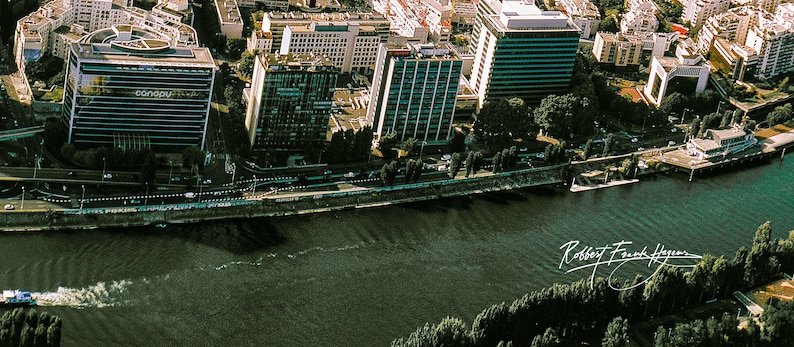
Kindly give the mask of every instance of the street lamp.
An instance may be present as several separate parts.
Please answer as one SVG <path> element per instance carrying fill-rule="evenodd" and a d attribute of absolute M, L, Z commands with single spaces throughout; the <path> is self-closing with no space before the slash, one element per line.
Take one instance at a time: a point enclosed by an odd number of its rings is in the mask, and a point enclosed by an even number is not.
<path fill-rule="evenodd" d="M 169 168 L 170 166 L 169 175 L 169 180 L 168 182 L 170 183 L 172 179 L 172 175 L 173 167 L 172 162 L 173 161 L 169 160 Z"/>
<path fill-rule="evenodd" d="M 685 108 L 683 111 L 681 119 L 681 123 L 679 124 L 683 124 L 684 122 L 685 116 L 687 112 L 687 111 L 691 111 L 691 109 Z"/>
<path fill-rule="evenodd" d="M 719 101 L 718 106 L 716 112 L 718 114 L 719 114 L 721 106 L 724 102 L 725 101 Z"/>
<path fill-rule="evenodd" d="M 231 184 L 233 188 L 235 183 L 236 167 L 236 163 L 233 163 L 229 166 L 231 166 L 231 173 L 232 179 Z"/>
<path fill-rule="evenodd" d="M 200 204 L 201 200 L 201 196 L 203 187 L 204 186 L 200 184 L 200 180 L 201 176 L 199 175 L 197 175 L 197 180 L 196 182 L 199 187 L 198 201 Z"/>
<path fill-rule="evenodd" d="M 255 196 L 256 189 L 257 183 L 257 179 L 255 175 L 253 175 L 254 183 L 253 187 L 252 196 Z"/>
<path fill-rule="evenodd" d="M 34 162 L 34 173 L 33 178 L 35 181 L 37 174 L 37 169 L 39 162 L 39 158 L 37 153 L 34 157 L 35 157 Z"/>
<path fill-rule="evenodd" d="M 101 181 L 104 182 L 106 169 L 106 158 L 104 157 L 102 158 L 103 162 L 103 168 Z"/>
<path fill-rule="evenodd" d="M 82 195 L 80 203 L 80 210 L 84 209 L 83 208 L 83 204 L 85 199 L 85 186 L 83 185 L 81 185 L 82 189 Z"/>
<path fill-rule="evenodd" d="M 19 209 L 24 209 L 25 195 L 25 186 L 22 186 L 22 190 L 23 192 L 22 197 L 21 208 Z"/>
<path fill-rule="evenodd" d="M 148 205 L 148 201 L 149 187 L 149 182 L 145 182 L 146 186 L 146 193 L 145 198 L 144 205 Z"/>

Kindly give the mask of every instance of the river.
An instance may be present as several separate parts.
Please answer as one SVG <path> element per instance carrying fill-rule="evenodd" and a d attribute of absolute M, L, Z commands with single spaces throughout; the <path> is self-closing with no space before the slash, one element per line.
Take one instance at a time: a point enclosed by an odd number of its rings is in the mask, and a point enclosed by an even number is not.
<path fill-rule="evenodd" d="M 784 237 L 794 226 L 791 214 L 794 208 L 794 157 L 786 160 L 688 182 L 686 174 L 647 177 L 637 184 L 575 194 L 547 188 L 425 202 L 398 206 L 291 217 L 193 225 L 111 230 L 0 234 L 0 282 L 2 287 L 33 290 L 43 306 L 37 309 L 63 317 L 63 346 L 118 345 L 341 346 L 387 346 L 394 338 L 408 336 L 417 327 L 452 314 L 469 323 L 481 310 L 494 303 L 511 301 L 527 292 L 559 282 L 570 282 L 588 275 L 584 273 L 566 274 L 559 268 L 562 243 L 578 239 L 584 244 L 601 245 L 624 240 L 651 247 L 659 244 L 692 252 L 732 255 L 740 245 L 749 245 L 757 225 L 772 220 L 775 237 Z"/>

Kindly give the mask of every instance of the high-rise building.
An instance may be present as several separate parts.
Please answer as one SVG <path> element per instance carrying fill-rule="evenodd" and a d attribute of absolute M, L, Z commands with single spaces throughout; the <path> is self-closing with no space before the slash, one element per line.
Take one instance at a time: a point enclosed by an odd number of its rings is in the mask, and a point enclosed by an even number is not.
<path fill-rule="evenodd" d="M 319 147 L 325 141 L 328 130 L 334 90 L 338 79 L 338 71 L 331 62 L 320 55 L 294 55 L 266 54 L 257 56 L 255 61 L 248 107 L 245 122 L 254 155 L 271 162 L 285 162 L 290 155 L 305 154 L 307 149 Z"/>
<path fill-rule="evenodd" d="M 569 87 L 580 36 L 580 29 L 566 16 L 557 11 L 542 11 L 530 0 L 507 0 L 502 3 L 498 14 L 477 16 L 483 20 L 478 31 L 479 35 L 470 82 L 473 89 L 477 92 L 481 105 L 485 100 L 518 97 L 530 104 L 537 104 L 548 95 L 566 93 Z"/>
<path fill-rule="evenodd" d="M 462 61 L 446 43 L 438 44 L 383 44 L 380 49 L 373 79 L 370 103 L 367 114 L 367 119 L 372 125 L 377 139 L 389 133 L 396 133 L 398 139 L 403 140 L 413 138 L 421 142 L 436 143 L 446 142 L 450 138 L 455 111 L 455 105 L 462 68 Z"/>
<path fill-rule="evenodd" d="M 297 25 L 290 25 L 285 28 L 280 51 L 280 55 L 293 54 L 306 54 L 311 53 L 323 55 L 345 74 L 354 71 L 362 73 L 370 72 L 374 67 L 378 49 L 381 39 L 374 27 L 370 26 L 361 26 L 357 23 L 333 22 L 313 22 L 307 26 Z"/>
<path fill-rule="evenodd" d="M 314 22 L 356 24 L 360 26 L 374 27 L 382 42 L 386 42 L 390 35 L 390 22 L 382 15 L 378 13 L 359 13 L 355 12 L 333 13 L 313 13 L 291 12 L 267 12 L 263 17 L 261 27 L 262 33 L 269 33 L 272 40 L 271 46 L 273 51 L 277 51 L 281 48 L 281 44 L 284 34 L 285 28 L 288 26 L 296 27 L 301 26 L 308 27 Z"/>
<path fill-rule="evenodd" d="M 119 25 L 91 33 L 79 42 L 71 44 L 67 66 L 62 119 L 68 131 L 67 141 L 79 147 L 107 146 L 128 149 L 139 149 L 150 148 L 159 152 L 179 152 L 190 146 L 204 147 L 206 139 L 205 134 L 210 108 L 210 98 L 213 86 L 215 64 L 208 49 L 196 47 L 174 47 L 165 35 L 129 25 Z"/>

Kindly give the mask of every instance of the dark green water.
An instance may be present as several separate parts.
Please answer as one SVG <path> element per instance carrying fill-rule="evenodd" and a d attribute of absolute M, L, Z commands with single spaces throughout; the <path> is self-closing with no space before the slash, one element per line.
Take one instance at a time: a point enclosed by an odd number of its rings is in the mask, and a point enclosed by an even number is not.
<path fill-rule="evenodd" d="M 733 254 L 740 245 L 749 245 L 757 225 L 771 219 L 776 237 L 782 237 L 794 228 L 791 216 L 794 211 L 794 159 L 688 182 L 684 174 L 645 179 L 639 184 L 576 194 L 546 189 L 450 199 L 402 206 L 295 217 L 145 229 L 0 235 L 0 288 L 25 288 L 38 293 L 46 311 L 62 316 L 65 346 L 107 345 L 350 346 L 384 346 L 427 322 L 436 322 L 450 314 L 470 322 L 476 314 L 491 304 L 514 299 L 532 290 L 585 277 L 585 273 L 566 274 L 558 268 L 562 244 L 574 239 L 595 246 L 624 240 L 651 247 L 659 244 L 696 253 Z"/>

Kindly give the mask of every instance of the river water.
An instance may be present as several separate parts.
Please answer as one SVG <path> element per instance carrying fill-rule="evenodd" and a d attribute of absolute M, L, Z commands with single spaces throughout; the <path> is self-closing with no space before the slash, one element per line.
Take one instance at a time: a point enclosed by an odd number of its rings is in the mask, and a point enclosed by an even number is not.
<path fill-rule="evenodd" d="M 64 346 L 108 345 L 351 346 L 385 346 L 427 322 L 435 323 L 449 314 L 470 323 L 476 314 L 491 304 L 511 300 L 556 282 L 571 282 L 588 275 L 560 270 L 561 245 L 571 240 L 596 246 L 624 240 L 653 248 L 657 243 L 691 252 L 732 255 L 740 245 L 749 245 L 757 225 L 771 219 L 775 237 L 784 237 L 794 226 L 791 214 L 794 210 L 794 157 L 786 160 L 688 182 L 686 174 L 644 178 L 639 184 L 574 194 L 548 188 L 442 200 L 399 206 L 292 217 L 157 228 L 61 232 L 0 234 L 0 288 L 24 288 L 37 293 L 44 310 L 62 317 Z"/>

